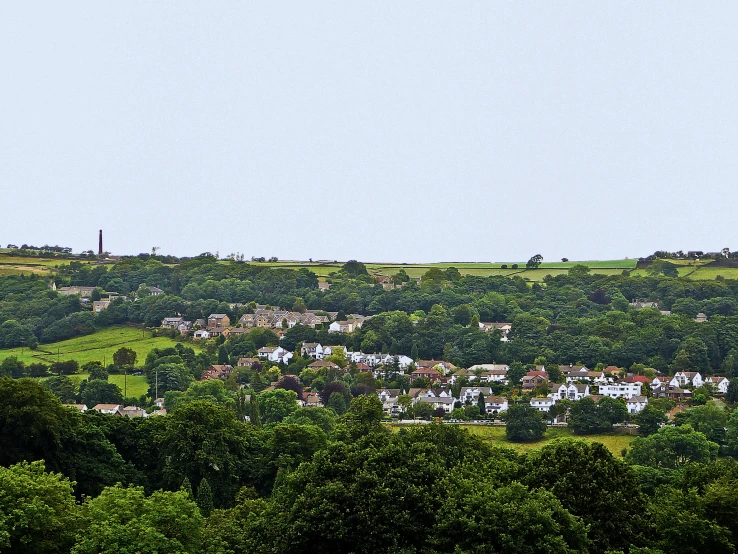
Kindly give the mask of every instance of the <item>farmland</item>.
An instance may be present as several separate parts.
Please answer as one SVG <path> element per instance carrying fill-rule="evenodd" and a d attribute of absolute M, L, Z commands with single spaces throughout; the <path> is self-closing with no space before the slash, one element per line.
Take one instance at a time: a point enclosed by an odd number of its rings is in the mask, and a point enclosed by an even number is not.
<path fill-rule="evenodd" d="M 133 349 L 137 354 L 137 359 L 140 364 L 152 349 L 170 347 L 178 344 L 175 340 L 165 337 L 152 337 L 150 332 L 127 326 L 113 326 L 91 334 L 55 343 L 41 345 L 38 350 L 32 351 L 27 348 L 16 348 L 0 350 L 0 361 L 14 355 L 26 364 L 37 362 L 50 363 L 56 361 L 77 360 L 81 365 L 91 361 L 99 361 L 103 363 L 112 363 L 113 352 L 124 346 Z"/>

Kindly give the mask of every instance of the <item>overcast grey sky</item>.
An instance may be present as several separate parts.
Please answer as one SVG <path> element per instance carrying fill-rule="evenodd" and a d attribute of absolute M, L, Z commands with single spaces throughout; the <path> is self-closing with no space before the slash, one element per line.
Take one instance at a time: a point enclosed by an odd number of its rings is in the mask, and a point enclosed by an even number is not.
<path fill-rule="evenodd" d="M 118 254 L 145 252 L 158 245 L 163 253 L 192 256 L 204 251 L 296 259 L 359 259 L 365 261 L 517 261 L 541 252 L 545 259 L 609 259 L 645 255 L 659 249 L 738 249 L 736 213 L 738 156 L 738 5 L 734 2 L 445 2 L 423 1 L 320 2 L 3 2 L 0 6 L 0 243 L 63 244 L 78 250 L 97 248 L 97 229 L 104 228 L 106 249 Z"/>

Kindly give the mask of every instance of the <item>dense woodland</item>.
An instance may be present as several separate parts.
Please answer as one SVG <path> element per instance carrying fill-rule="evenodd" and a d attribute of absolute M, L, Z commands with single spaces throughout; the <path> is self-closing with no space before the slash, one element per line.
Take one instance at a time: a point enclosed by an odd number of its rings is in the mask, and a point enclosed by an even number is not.
<path fill-rule="evenodd" d="M 58 398 L 35 380 L 1 378 L 0 389 L 0 552 L 118 553 L 122 552 L 293 553 L 482 553 L 539 552 L 732 553 L 738 543 L 738 464 L 728 456 L 738 454 L 738 410 L 729 419 L 719 445 L 691 426 L 713 422 L 706 406 L 692 419 L 636 439 L 624 460 L 617 459 L 601 444 L 561 438 L 525 455 L 491 446 L 456 426 L 433 424 L 392 433 L 381 423 L 382 407 L 376 396 L 358 396 L 343 417 L 325 408 L 297 408 L 294 391 L 278 390 L 255 397 L 227 390 L 221 381 L 205 382 L 183 396 L 167 416 L 135 419 L 80 412 L 62 405 Z"/>

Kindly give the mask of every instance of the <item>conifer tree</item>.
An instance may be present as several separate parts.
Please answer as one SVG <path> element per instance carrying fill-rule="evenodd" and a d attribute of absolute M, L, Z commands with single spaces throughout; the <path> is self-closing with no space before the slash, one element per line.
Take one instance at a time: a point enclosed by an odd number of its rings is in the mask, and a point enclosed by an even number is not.
<path fill-rule="evenodd" d="M 213 507 L 213 494 L 209 484 L 206 478 L 203 478 L 198 488 L 196 502 L 203 516 L 208 517 L 212 511 Z"/>

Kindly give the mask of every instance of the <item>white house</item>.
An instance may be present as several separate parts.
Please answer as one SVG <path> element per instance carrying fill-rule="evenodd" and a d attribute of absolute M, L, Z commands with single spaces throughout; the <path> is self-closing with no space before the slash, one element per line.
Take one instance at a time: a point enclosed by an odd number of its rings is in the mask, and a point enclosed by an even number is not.
<path fill-rule="evenodd" d="M 699 372 L 693 372 L 679 371 L 681 372 L 676 372 L 669 384 L 674 387 L 683 387 L 691 385 L 696 388 L 702 387 L 704 384 L 704 380 Z"/>
<path fill-rule="evenodd" d="M 331 355 L 335 353 L 341 352 L 348 357 L 347 350 L 345 346 L 323 346 L 323 356 L 326 357 Z"/>
<path fill-rule="evenodd" d="M 627 410 L 629 414 L 636 414 L 640 412 L 645 408 L 648 403 L 648 398 L 643 396 L 633 396 L 626 401 Z"/>
<path fill-rule="evenodd" d="M 471 383 L 478 379 L 477 378 L 476 374 L 468 369 L 461 369 L 454 372 L 448 381 L 451 385 L 455 384 L 456 380 L 461 378 L 465 378 Z"/>
<path fill-rule="evenodd" d="M 623 398 L 628 399 L 634 396 L 641 396 L 642 383 L 638 382 L 625 382 L 621 381 L 616 383 L 599 385 L 599 394 L 603 396 L 608 396 L 612 398 Z"/>
<path fill-rule="evenodd" d="M 485 409 L 486 413 L 490 414 L 494 414 L 509 410 L 508 409 L 509 407 L 508 401 L 506 397 L 494 396 L 485 396 Z"/>
<path fill-rule="evenodd" d="M 712 385 L 717 393 L 722 394 L 726 394 L 728 390 L 729 385 L 729 381 L 727 378 L 720 376 L 712 376 L 705 379 L 705 383 Z"/>
<path fill-rule="evenodd" d="M 567 399 L 571 401 L 577 401 L 586 396 L 590 396 L 589 385 L 587 384 L 566 383 L 564 384 L 556 384 L 552 385 L 552 395 L 558 400 Z"/>
<path fill-rule="evenodd" d="M 324 349 L 320 343 L 306 343 L 308 342 L 302 344 L 301 351 L 301 357 L 310 357 L 314 359 L 323 359 L 324 355 Z"/>
<path fill-rule="evenodd" d="M 455 400 L 449 396 L 435 396 L 431 397 L 427 396 L 419 396 L 415 401 L 415 403 L 426 403 L 431 405 L 435 409 L 442 408 L 445 413 L 449 413 L 453 412 Z"/>
<path fill-rule="evenodd" d="M 277 363 L 281 361 L 286 364 L 290 362 L 288 361 L 293 357 L 293 353 L 281 347 L 263 347 L 258 350 L 257 354 L 259 358 L 268 360 Z"/>
<path fill-rule="evenodd" d="M 210 336 L 210 332 L 206 329 L 200 329 L 196 331 L 195 330 L 194 337 L 196 339 L 209 339 L 211 335 Z"/>
<path fill-rule="evenodd" d="M 116 415 L 122 416 L 123 414 L 121 405 L 109 404 L 96 404 L 92 409 L 96 411 L 103 414 Z"/>
<path fill-rule="evenodd" d="M 530 406 L 542 412 L 548 412 L 552 406 L 556 403 L 556 398 L 551 396 L 544 398 L 532 398 L 530 401 Z"/>
<path fill-rule="evenodd" d="M 476 403 L 480 394 L 481 394 L 485 397 L 490 395 L 493 393 L 489 387 L 461 387 L 460 394 L 458 399 L 462 404 L 468 402 Z"/>
<path fill-rule="evenodd" d="M 388 415 L 399 415 L 401 408 L 397 401 L 401 393 L 400 389 L 382 389 L 377 392 L 379 398 L 383 405 L 384 413 Z"/>

